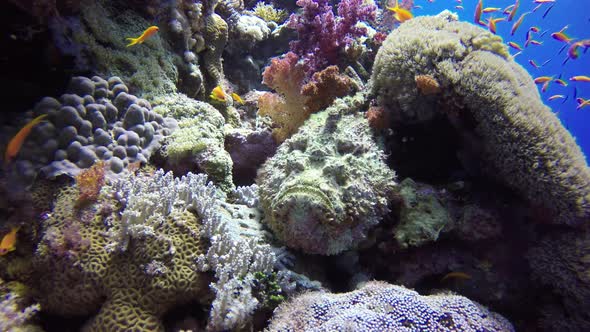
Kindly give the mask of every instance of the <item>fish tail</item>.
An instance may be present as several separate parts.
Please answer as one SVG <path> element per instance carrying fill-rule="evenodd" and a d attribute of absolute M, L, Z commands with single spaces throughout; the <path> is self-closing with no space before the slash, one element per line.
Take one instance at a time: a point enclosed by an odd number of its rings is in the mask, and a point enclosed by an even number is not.
<path fill-rule="evenodd" d="M 125 46 L 128 47 L 135 45 L 139 43 L 139 38 L 132 38 L 130 37 L 125 39 L 131 42 Z"/>

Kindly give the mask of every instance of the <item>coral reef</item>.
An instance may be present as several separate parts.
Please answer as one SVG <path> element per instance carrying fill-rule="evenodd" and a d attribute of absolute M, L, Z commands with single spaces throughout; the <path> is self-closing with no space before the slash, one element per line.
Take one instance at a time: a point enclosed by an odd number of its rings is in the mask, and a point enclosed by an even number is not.
<path fill-rule="evenodd" d="M 338 9 L 338 16 L 334 15 L 328 0 L 298 0 L 297 5 L 303 8 L 302 13 L 292 14 L 289 19 L 287 26 L 297 31 L 299 40 L 291 41 L 290 45 L 293 52 L 303 59 L 309 76 L 329 65 L 338 64 L 338 60 L 345 48 L 349 46 L 358 38 L 365 35 L 367 31 L 366 27 L 356 25 L 361 21 L 373 20 L 376 15 L 376 7 L 372 2 L 360 0 L 344 0 L 339 2 Z"/>
<path fill-rule="evenodd" d="M 269 115 L 277 127 L 273 130 L 276 140 L 282 142 L 296 131 L 310 115 L 330 105 L 335 98 L 344 96 L 352 90 L 352 80 L 348 77 L 341 74 L 336 66 L 331 66 L 313 75 L 310 81 L 304 84 L 305 80 L 305 66 L 299 62 L 299 57 L 290 51 L 282 58 L 273 58 L 270 65 L 266 67 L 263 76 L 263 83 L 275 90 L 279 94 L 267 92 L 261 95 L 258 101 L 260 115 Z"/>
<path fill-rule="evenodd" d="M 31 304 L 31 292 L 26 286 L 17 282 L 12 282 L 6 283 L 0 279 L 0 331 L 15 332 L 41 332 L 44 330 L 38 326 L 34 325 L 31 321 L 40 310 L 39 303 Z"/>
<path fill-rule="evenodd" d="M 68 315 L 90 314 L 99 309 L 98 314 L 88 322 L 85 329 L 89 331 L 126 331 L 132 327 L 139 331 L 159 331 L 164 329 L 159 317 L 172 307 L 200 297 L 206 294 L 208 279 L 206 275 L 196 272 L 195 259 L 199 254 L 205 252 L 205 243 L 199 236 L 201 227 L 198 217 L 187 210 L 191 190 L 199 190 L 181 185 L 189 181 L 184 179 L 174 182 L 170 173 L 165 177 L 161 171 L 152 177 L 139 177 L 131 181 L 127 179 L 115 182 L 114 187 L 105 188 L 106 193 L 98 201 L 80 209 L 73 207 L 78 193 L 71 187 L 66 187 L 59 196 L 51 216 L 43 225 L 44 236 L 35 253 L 35 268 L 39 277 L 40 304 L 46 312 Z M 80 225 L 77 229 L 79 246 L 70 250 L 68 254 L 56 249 L 53 237 L 62 236 L 71 231 L 71 225 Z M 122 210 L 122 217 L 118 216 L 118 205 Z"/>
<path fill-rule="evenodd" d="M 255 130 L 243 129 L 235 129 L 226 134 L 225 141 L 225 147 L 230 155 L 233 162 L 233 178 L 236 185 L 245 185 L 253 183 L 258 169 L 265 161 L 275 153 L 277 146 L 273 138 L 270 130 L 264 129 Z"/>
<path fill-rule="evenodd" d="M 405 178 L 396 189 L 403 200 L 403 202 L 400 212 L 400 220 L 394 231 L 397 242 L 403 248 L 410 246 L 420 246 L 428 242 L 437 240 L 441 231 L 451 220 L 448 212 L 441 202 L 437 199 L 435 189 L 429 186 L 422 184 L 418 184 L 409 178 Z"/>
<path fill-rule="evenodd" d="M 462 296 L 450 294 L 423 296 L 414 291 L 382 282 L 369 282 L 356 291 L 342 294 L 334 294 L 319 292 L 306 293 L 280 306 L 276 312 L 267 331 L 315 331 L 338 330 L 344 327 L 351 330 L 366 331 L 414 331 L 418 330 L 439 331 L 514 331 L 512 325 L 503 317 Z"/>
<path fill-rule="evenodd" d="M 148 102 L 128 93 L 128 87 L 117 77 L 112 77 L 108 81 L 94 75 L 91 79 L 84 77 L 73 77 L 66 92 L 58 100 L 50 97 L 43 98 L 34 108 L 31 117 L 48 113 L 47 121 L 41 123 L 34 128 L 31 137 L 21 149 L 16 165 L 17 174 L 29 179 L 33 178 L 39 169 L 49 178 L 64 174 L 75 176 L 83 169 L 92 166 L 95 162 L 103 159 L 112 173 L 121 173 L 130 163 L 137 162 L 146 163 L 154 151 L 159 147 L 161 138 L 171 133 L 177 126 L 174 119 L 163 117 L 153 112 Z"/>
<path fill-rule="evenodd" d="M 279 24 L 283 23 L 287 19 L 287 14 L 285 10 L 275 8 L 272 3 L 268 4 L 264 2 L 257 2 L 255 6 L 252 11 L 254 15 L 258 16 L 266 22 L 273 22 Z"/>
<path fill-rule="evenodd" d="M 144 30 L 152 24 L 136 12 L 119 8 L 114 2 L 97 0 L 99 1 L 84 1 L 78 18 L 62 22 L 54 27 L 54 34 L 59 35 L 58 40 L 67 40 L 76 46 L 69 45 L 60 47 L 67 53 L 70 48 L 81 70 L 90 70 L 104 76 L 119 76 L 129 85 L 134 93 L 141 93 L 143 97 L 177 91 L 176 85 L 179 80 L 179 72 L 189 71 L 180 57 L 173 52 L 161 36 L 154 36 L 140 46 L 130 48 L 126 47 L 126 38 L 139 36 Z"/>
<path fill-rule="evenodd" d="M 202 20 L 202 34 L 205 41 L 204 52 L 203 50 L 200 54 L 204 66 L 205 86 L 208 92 L 217 86 L 221 84 L 223 78 L 224 78 L 222 62 L 222 54 L 228 39 L 228 25 L 219 15 L 213 12 L 214 8 L 212 8 L 205 11 L 206 13 Z M 213 2 L 217 1 L 209 1 Z"/>
<path fill-rule="evenodd" d="M 558 299 L 548 295 L 549 301 L 545 300 L 538 301 L 538 305 L 543 308 L 543 327 L 547 330 L 560 330 L 564 329 L 574 331 L 590 329 L 590 317 L 586 311 L 579 308 L 587 308 L 590 303 L 590 235 L 587 231 L 581 232 L 554 232 L 539 239 L 537 246 L 529 250 L 527 256 L 534 280 L 539 283 L 539 287 L 548 293 L 555 293 Z"/>
<path fill-rule="evenodd" d="M 214 199 L 217 195 L 215 188 L 210 184 L 204 185 L 204 178 L 194 178 L 192 187 L 197 189 L 194 196 L 200 199 L 194 207 L 203 220 L 203 236 L 210 239 L 210 247 L 206 253 L 198 257 L 196 262 L 200 271 L 214 271 L 216 280 L 210 286 L 215 294 L 215 298 L 211 306 L 207 330 L 216 331 L 243 328 L 250 324 L 254 312 L 265 299 L 256 299 L 253 288 L 256 284 L 256 276 L 260 273 L 267 275 L 272 271 L 276 258 L 270 247 L 263 241 L 264 233 L 260 227 L 260 222 L 252 217 L 257 215 L 256 209 L 221 203 Z"/>
<path fill-rule="evenodd" d="M 338 100 L 323 112 L 314 114 L 296 134 L 281 145 L 275 155 L 261 167 L 257 180 L 260 190 L 261 205 L 266 214 L 266 222 L 277 237 L 289 247 L 309 253 L 330 255 L 354 248 L 365 238 L 369 229 L 378 223 L 383 215 L 388 211 L 387 202 L 394 185 L 394 173 L 384 163 L 383 155 L 374 142 L 367 122 L 361 114 L 354 113 L 362 107 L 363 95 L 359 95 Z"/>
<path fill-rule="evenodd" d="M 389 108 L 399 125 L 425 122 L 444 113 L 462 139 L 461 153 L 463 165 L 469 172 L 481 172 L 498 180 L 521 193 L 537 208 L 548 210 L 557 222 L 577 226 L 590 217 L 590 171 L 579 148 L 571 135 L 561 124 L 557 117 L 542 102 L 530 75 L 510 57 L 507 48 L 500 38 L 481 28 L 465 22 L 459 22 L 454 14 L 444 12 L 434 17 L 418 17 L 403 24 L 385 40 L 376 58 L 372 78 L 372 92 L 383 106 Z M 424 96 L 418 91 L 415 81 L 416 75 L 428 75 L 438 82 L 442 90 L 440 94 Z M 479 162 L 472 166 L 468 163 L 475 158 Z"/>
<path fill-rule="evenodd" d="M 232 177 L 232 159 L 224 147 L 224 130 L 225 120 L 218 110 L 209 104 L 191 99 L 182 94 L 170 94 L 153 99 L 153 103 L 155 112 L 164 116 L 171 116 L 178 120 L 179 128 L 162 141 L 162 147 L 159 152 L 164 169 L 173 170 L 176 175 L 185 174 L 189 171 L 195 172 L 200 171 L 205 173 L 224 191 L 230 190 L 233 186 Z"/>

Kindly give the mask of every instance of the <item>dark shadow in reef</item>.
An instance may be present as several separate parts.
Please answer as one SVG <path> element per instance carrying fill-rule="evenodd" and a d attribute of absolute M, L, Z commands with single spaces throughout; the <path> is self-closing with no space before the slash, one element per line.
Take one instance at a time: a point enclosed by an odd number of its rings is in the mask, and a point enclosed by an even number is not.
<path fill-rule="evenodd" d="M 7 1 L 3 1 L 0 5 L 0 10 L 3 14 L 3 18 L 0 22 L 1 31 L 0 42 L 2 46 L 2 55 L 0 55 L 0 73 L 1 97 L 3 101 L 3 112 L 22 112 L 32 108 L 37 101 L 45 96 L 57 96 L 62 94 L 72 76 L 88 73 L 76 71 L 73 57 L 63 55 L 53 40 L 51 32 L 46 23 L 38 23 L 38 19 Z M 4 116 L 0 118 L 1 125 L 8 117 Z"/>

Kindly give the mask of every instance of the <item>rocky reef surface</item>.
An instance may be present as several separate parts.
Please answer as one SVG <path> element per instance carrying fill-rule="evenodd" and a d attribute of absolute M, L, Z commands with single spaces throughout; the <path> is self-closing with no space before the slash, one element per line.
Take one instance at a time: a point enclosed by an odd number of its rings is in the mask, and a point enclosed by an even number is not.
<path fill-rule="evenodd" d="M 590 330 L 587 308 L 590 285 L 589 270 L 590 172 L 576 141 L 542 102 L 529 74 L 512 60 L 501 38 L 446 11 L 436 16 L 416 17 L 401 24 L 379 4 L 358 0 L 342 0 L 334 7 L 326 0 L 299 0 L 295 4 L 228 1 L 36 1 L 9 1 L 10 9 L 38 23 L 59 51 L 55 57 L 74 59 L 60 92 L 31 102 L 29 109 L 1 123 L 0 143 L 7 151 L 0 177 L 0 296 L 0 329 L 14 331 L 317 331 L 350 329 L 368 331 L 460 330 L 511 331 Z M 159 22 L 158 34 L 129 47 L 124 38 L 137 37 L 152 22 Z"/>

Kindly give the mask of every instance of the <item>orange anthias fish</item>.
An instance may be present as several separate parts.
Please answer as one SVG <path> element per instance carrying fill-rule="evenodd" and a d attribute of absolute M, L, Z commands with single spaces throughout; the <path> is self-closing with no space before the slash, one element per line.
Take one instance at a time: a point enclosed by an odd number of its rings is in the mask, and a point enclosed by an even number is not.
<path fill-rule="evenodd" d="M 513 42 L 512 41 L 508 43 L 509 46 L 519 51 L 522 51 L 522 47 L 518 44 L 519 43 Z"/>
<path fill-rule="evenodd" d="M 15 243 L 16 245 L 17 232 L 19 229 L 19 227 L 12 227 L 10 232 L 5 235 L 2 240 L 0 244 L 0 256 L 6 255 L 8 253 L 15 250 L 16 248 Z"/>
<path fill-rule="evenodd" d="M 519 4 L 520 0 L 516 0 L 515 4 L 514 4 L 513 8 L 510 12 L 508 17 L 508 21 L 512 21 L 515 16 L 516 13 L 519 7 Z"/>
<path fill-rule="evenodd" d="M 553 79 L 553 77 L 547 76 L 542 76 L 534 79 L 534 83 L 537 84 L 544 83 Z"/>
<path fill-rule="evenodd" d="M 495 34 L 496 34 L 496 24 L 497 22 L 505 20 L 504 18 L 489 18 L 488 21 L 488 25 L 489 31 L 490 31 Z"/>
<path fill-rule="evenodd" d="M 590 82 L 590 77 L 588 76 L 574 76 L 569 79 L 570 81 L 585 82 Z"/>
<path fill-rule="evenodd" d="M 12 161 L 17 155 L 25 140 L 30 133 L 33 127 L 42 121 L 47 117 L 46 113 L 35 118 L 28 123 L 20 129 L 16 135 L 11 139 L 7 146 L 4 157 L 4 164 L 6 165 Z"/>
<path fill-rule="evenodd" d="M 386 8 L 394 13 L 394 18 L 401 23 L 413 18 L 413 14 L 408 10 L 404 8 L 399 7 L 399 5 L 398 0 L 395 0 L 395 6 L 393 7 L 388 7 Z"/>
<path fill-rule="evenodd" d="M 590 99 L 584 100 L 586 99 L 581 98 L 577 98 L 576 100 L 578 104 L 577 108 L 576 108 L 577 110 L 587 106 L 590 106 Z"/>
<path fill-rule="evenodd" d="M 468 280 L 472 278 L 471 275 L 468 274 L 463 272 L 449 272 L 451 273 L 447 273 L 441 280 L 441 282 L 451 278 L 454 278 Z"/>
<path fill-rule="evenodd" d="M 231 94 L 232 99 L 236 102 L 241 105 L 245 104 L 244 103 L 243 99 L 237 94 L 238 93 L 233 92 Z"/>
<path fill-rule="evenodd" d="M 210 95 L 210 98 L 217 101 L 224 102 L 227 100 L 227 96 L 226 94 L 221 87 L 222 86 L 216 86 L 212 91 Z"/>
<path fill-rule="evenodd" d="M 579 48 L 582 47 L 586 48 L 590 47 L 590 39 L 587 39 L 579 41 L 573 43 L 568 50 L 568 57 L 575 60 L 579 57 Z"/>
<path fill-rule="evenodd" d="M 139 37 L 135 38 L 131 37 L 125 39 L 131 42 L 126 46 L 129 47 L 138 44 L 142 43 L 147 39 L 156 33 L 160 29 L 156 26 L 149 26 Z"/>
<path fill-rule="evenodd" d="M 553 101 L 552 100 L 565 98 L 566 96 L 562 94 L 558 95 L 554 95 L 548 98 L 549 101 Z"/>
<path fill-rule="evenodd" d="M 502 8 L 496 7 L 487 7 L 482 10 L 482 13 L 492 13 L 500 10 Z"/>
<path fill-rule="evenodd" d="M 477 25 L 478 24 L 482 25 L 481 20 L 482 9 L 483 5 L 483 1 L 481 0 L 479 0 L 476 7 L 474 17 L 474 21 Z"/>
<path fill-rule="evenodd" d="M 564 42 L 569 44 L 569 43 L 574 39 L 566 35 L 564 31 L 570 26 L 568 25 L 567 25 L 560 30 L 560 31 L 552 33 L 551 36 L 553 38 L 559 41 Z"/>
<path fill-rule="evenodd" d="M 531 12 L 524 12 L 520 17 L 513 25 L 511 29 L 511 35 L 515 35 L 514 34 L 518 28 L 522 23 L 524 19 L 525 16 Z"/>

